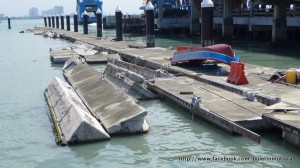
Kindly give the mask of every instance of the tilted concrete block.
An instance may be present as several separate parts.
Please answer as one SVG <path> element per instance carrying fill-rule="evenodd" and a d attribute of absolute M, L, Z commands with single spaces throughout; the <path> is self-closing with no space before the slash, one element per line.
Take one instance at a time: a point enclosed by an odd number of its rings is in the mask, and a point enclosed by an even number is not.
<path fill-rule="evenodd" d="M 46 98 L 50 107 L 50 111 L 54 113 L 53 116 L 54 124 L 58 123 L 60 131 L 62 136 L 60 137 L 64 143 L 68 144 L 83 143 L 92 141 L 96 141 L 110 139 L 110 137 L 101 125 L 90 113 L 71 86 L 56 77 L 54 77 L 46 90 Z"/>
<path fill-rule="evenodd" d="M 96 114 L 109 134 L 130 133 L 140 133 L 149 131 L 149 126 L 144 118 L 147 114 L 147 112 L 144 108 L 140 106 L 130 97 L 119 88 L 105 79 L 105 77 L 94 70 L 90 66 L 86 64 L 82 64 L 65 69 L 64 70 L 64 75 L 71 84 L 73 88 L 77 88 L 75 90 L 78 95 L 87 106 L 87 108 L 91 111 L 93 115 Z"/>

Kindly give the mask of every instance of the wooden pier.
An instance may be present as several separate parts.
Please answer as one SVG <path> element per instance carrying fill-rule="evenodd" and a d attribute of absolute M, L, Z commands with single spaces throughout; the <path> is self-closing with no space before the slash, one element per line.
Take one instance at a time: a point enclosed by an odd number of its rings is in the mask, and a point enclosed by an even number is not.
<path fill-rule="evenodd" d="M 286 103 L 295 108 L 299 108 L 300 96 L 300 91 L 298 88 L 278 83 L 273 83 L 265 80 L 265 76 L 272 74 L 277 70 L 270 68 L 247 64 L 245 66 L 246 75 L 250 84 L 241 86 L 234 85 L 226 82 L 227 76 L 218 76 L 217 71 L 221 68 L 228 72 L 230 68 L 226 65 L 219 65 L 219 67 L 212 64 L 205 66 L 198 64 L 181 64 L 176 66 L 172 66 L 170 60 L 175 51 L 171 49 L 159 48 L 160 47 L 150 48 L 145 48 L 144 44 L 122 41 L 116 41 L 106 38 L 98 38 L 87 35 L 56 29 L 52 30 L 59 33 L 61 38 L 68 40 L 72 42 L 79 41 L 95 46 L 95 49 L 101 52 L 106 52 L 110 54 L 119 54 L 124 61 L 132 63 L 142 67 L 147 67 L 156 70 L 164 70 L 176 76 L 167 78 L 156 78 L 154 83 L 147 82 L 147 88 L 158 94 L 163 99 L 165 99 L 183 108 L 188 112 L 205 119 L 226 130 L 238 133 L 247 137 L 257 142 L 260 142 L 260 136 L 252 131 L 257 131 L 278 127 L 283 129 L 283 135 L 288 135 L 284 128 L 293 128 L 291 132 L 295 134 L 294 140 L 295 144 L 299 145 L 300 118 L 298 116 L 299 110 L 292 113 L 284 113 L 284 116 L 290 116 L 281 118 L 276 111 L 281 110 L 285 111 L 285 109 L 267 109 L 268 106 L 281 102 Z M 250 101 L 245 99 L 244 94 L 249 91 L 254 92 L 256 96 L 256 101 Z M 195 108 L 192 99 L 192 95 L 200 97 L 199 107 Z M 288 118 L 295 115 L 293 122 Z M 37 29 L 38 32 L 44 29 Z M 283 136 L 288 140 L 287 136 Z"/>

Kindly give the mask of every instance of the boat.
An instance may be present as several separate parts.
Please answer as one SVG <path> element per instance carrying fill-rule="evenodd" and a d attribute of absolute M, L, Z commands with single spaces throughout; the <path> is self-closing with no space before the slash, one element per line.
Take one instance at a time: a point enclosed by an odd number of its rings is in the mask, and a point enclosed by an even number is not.
<path fill-rule="evenodd" d="M 85 11 L 89 14 L 88 23 L 95 23 L 96 21 L 96 12 L 98 8 L 102 11 L 102 4 L 103 4 L 102 0 L 77 0 L 77 5 L 76 10 L 79 17 L 78 20 L 79 24 L 83 24 L 83 14 Z"/>
<path fill-rule="evenodd" d="M 217 63 L 222 63 L 230 65 L 231 60 L 232 61 L 239 62 L 240 60 L 238 56 L 235 53 L 231 46 L 226 44 L 215 44 L 217 45 L 213 45 L 204 47 L 194 46 L 196 47 L 179 46 L 177 47 L 177 51 L 176 51 L 171 59 L 171 65 L 175 65 L 182 62 L 199 61 L 213 60 Z"/>

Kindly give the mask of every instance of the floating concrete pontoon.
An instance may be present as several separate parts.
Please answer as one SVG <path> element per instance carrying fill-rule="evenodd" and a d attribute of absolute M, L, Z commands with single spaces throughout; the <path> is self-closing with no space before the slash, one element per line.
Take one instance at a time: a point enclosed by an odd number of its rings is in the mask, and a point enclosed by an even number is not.
<path fill-rule="evenodd" d="M 117 54 L 109 54 L 106 52 L 99 52 L 96 50 L 94 50 L 95 47 L 89 44 L 78 41 L 75 41 L 72 47 L 60 50 L 51 50 L 50 53 L 50 58 L 52 63 L 64 63 L 70 58 L 74 56 L 82 56 L 88 64 L 89 63 L 107 63 L 107 59 L 110 58 L 115 59 L 119 58 L 119 55 Z"/>
<path fill-rule="evenodd" d="M 139 106 L 136 102 L 119 88 L 105 79 L 105 77 L 91 68 L 90 66 L 84 63 L 76 66 L 72 66 L 64 69 L 64 75 L 79 96 L 96 118 L 100 120 L 109 134 L 132 133 L 141 133 L 149 131 L 149 126 L 146 121 L 144 117 L 147 115 L 147 111 L 143 107 Z"/>
<path fill-rule="evenodd" d="M 185 77 L 173 77 L 171 78 L 156 78 L 155 83 L 153 84 L 149 82 L 147 88 L 152 91 L 156 92 L 159 96 L 176 104 L 188 110 L 195 115 L 205 119 L 231 132 L 236 132 L 258 142 L 260 141 L 260 136 L 249 130 L 259 130 L 268 129 L 273 126 L 263 120 L 261 116 L 265 111 L 262 109 L 267 106 L 257 102 L 249 101 L 234 93 L 221 89 L 217 87 L 201 83 L 201 82 Z M 199 96 L 201 101 L 199 106 L 194 106 L 192 96 Z"/>
<path fill-rule="evenodd" d="M 95 46 L 95 49 L 101 52 L 106 52 L 116 54 L 117 52 L 124 61 L 138 65 L 139 66 L 127 66 L 138 71 L 130 70 L 139 74 L 148 79 L 156 75 L 147 72 L 158 70 L 164 70 L 176 76 L 184 76 L 198 81 L 206 87 L 215 87 L 209 90 L 213 92 L 217 91 L 223 94 L 224 92 L 224 97 L 231 100 L 231 96 L 239 99 L 243 98 L 245 93 L 255 92 L 255 101 L 261 102 L 261 104 L 256 102 L 256 104 L 265 105 L 272 105 L 276 103 L 281 99 L 284 102 L 295 104 L 299 104 L 300 99 L 299 94 L 300 90 L 283 84 L 279 84 L 264 80 L 263 77 L 267 74 L 273 74 L 276 70 L 273 68 L 262 67 L 257 65 L 245 64 L 245 71 L 250 84 L 243 86 L 237 86 L 226 82 L 227 76 L 220 76 L 216 74 L 217 69 L 208 69 L 198 64 L 180 64 L 177 66 L 171 66 L 170 57 L 172 57 L 175 51 L 171 47 L 167 49 L 157 47 L 153 48 L 146 48 L 135 42 L 121 41 L 118 42 L 108 38 L 99 38 L 88 36 L 78 33 L 56 29 L 55 31 L 61 35 L 60 38 L 73 42 L 78 40 L 91 45 Z M 238 132 L 255 140 L 259 140 L 259 136 L 250 132 L 244 128 L 257 127 L 257 122 L 261 123 L 262 112 L 260 111 L 265 107 L 260 107 L 259 109 L 246 106 L 252 114 L 246 114 L 220 113 L 212 113 L 209 109 L 215 107 L 220 98 L 216 97 L 216 101 L 206 105 L 208 108 L 199 111 L 199 114 L 213 123 L 220 123 L 225 130 L 231 130 L 234 132 Z M 172 101 L 180 106 L 186 107 L 190 112 L 190 107 L 192 107 L 190 100 L 192 95 L 188 94 L 196 92 L 200 89 L 196 87 L 192 91 L 189 85 L 184 86 L 190 90 L 181 90 L 178 95 L 173 94 L 173 86 L 175 82 L 171 82 L 163 88 L 158 87 L 156 82 L 147 84 L 161 96 L 169 99 L 173 97 Z M 80 74 L 87 75 L 81 77 L 81 81 L 94 79 L 82 72 L 77 72 Z M 228 72 L 229 70 L 228 66 L 219 65 L 219 68 Z M 230 107 L 230 111 L 238 111 L 243 107 L 237 108 L 234 106 Z M 233 117 L 245 117 L 243 122 L 241 123 Z M 257 119 L 248 116 L 258 112 Z M 190 96 L 189 101 L 182 98 L 182 96 Z M 233 119 L 228 120 L 228 115 L 232 115 Z M 285 122 L 288 126 L 293 123 Z M 95 84 L 95 89 L 99 86 Z M 45 30 L 44 28 L 36 30 Z M 228 96 L 226 92 L 230 93 Z"/>
<path fill-rule="evenodd" d="M 271 123 L 275 126 L 281 129 L 282 129 L 282 138 L 283 138 L 289 142 L 299 147 L 300 147 L 300 111 L 298 110 L 296 111 L 287 111 L 275 112 L 263 114 L 263 118 L 267 121 Z"/>
<path fill-rule="evenodd" d="M 62 145 L 82 143 L 94 141 L 105 140 L 110 139 L 110 137 L 103 128 L 97 120 L 93 117 L 80 99 L 74 91 L 71 86 L 56 77 L 55 76 L 45 91 L 45 97 L 49 106 L 50 111 L 52 120 L 54 125 L 57 132 L 57 143 Z"/>

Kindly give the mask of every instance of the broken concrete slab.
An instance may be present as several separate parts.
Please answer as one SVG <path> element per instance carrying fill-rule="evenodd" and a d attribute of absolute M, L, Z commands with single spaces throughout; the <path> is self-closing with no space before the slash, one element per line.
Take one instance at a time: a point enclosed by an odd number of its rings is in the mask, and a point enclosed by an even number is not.
<path fill-rule="evenodd" d="M 100 120 L 109 134 L 132 133 L 141 133 L 149 131 L 149 126 L 145 119 L 147 112 L 144 108 L 140 106 L 130 97 L 119 88 L 110 82 L 106 80 L 104 76 L 92 69 L 89 65 L 85 64 L 82 64 L 65 69 L 64 70 L 64 75 L 71 85 L 90 111 L 92 112 L 92 114 Z"/>
<path fill-rule="evenodd" d="M 51 50 L 50 53 L 50 59 L 52 63 L 65 63 L 70 57 L 75 56 L 79 56 L 74 50 L 66 48 L 67 49 L 55 50 Z"/>
<path fill-rule="evenodd" d="M 117 54 L 109 54 L 106 52 L 97 52 L 96 54 L 92 55 L 84 55 L 83 57 L 87 63 L 107 63 L 107 60 L 110 59 L 115 59 L 119 58 L 119 55 Z"/>
<path fill-rule="evenodd" d="M 77 53 L 82 56 L 89 55 L 93 55 L 97 53 L 99 51 L 95 50 L 94 51 L 95 46 L 79 41 L 75 41 L 72 47 L 73 50 Z"/>
<path fill-rule="evenodd" d="M 58 144 L 64 145 L 69 144 L 74 144 L 90 142 L 94 141 L 107 140 L 111 138 L 100 124 L 90 113 L 78 96 L 74 91 L 70 85 L 56 77 L 55 76 L 50 83 L 45 91 L 45 97 L 49 106 L 50 111 L 52 118 L 53 123 L 56 129 L 58 138 L 59 139 Z"/>
<path fill-rule="evenodd" d="M 145 79 L 144 77 L 134 72 L 132 72 L 124 68 L 116 66 L 116 65 L 109 63 L 108 63 L 105 69 L 104 73 L 109 81 L 110 81 L 116 85 L 124 90 L 133 97 L 138 100 L 153 99 L 158 97 L 153 93 L 144 87 L 143 86 Z"/>

